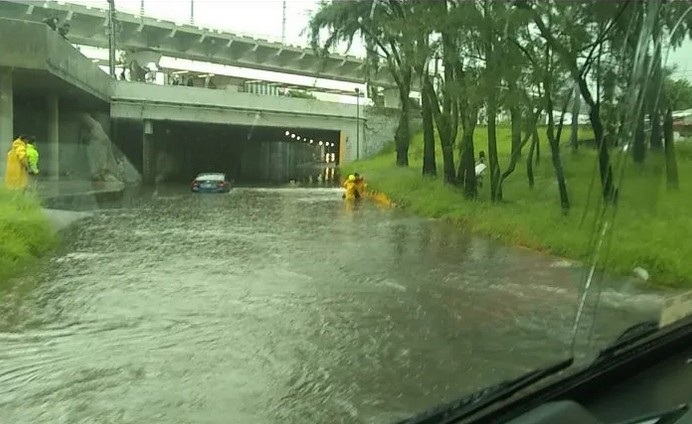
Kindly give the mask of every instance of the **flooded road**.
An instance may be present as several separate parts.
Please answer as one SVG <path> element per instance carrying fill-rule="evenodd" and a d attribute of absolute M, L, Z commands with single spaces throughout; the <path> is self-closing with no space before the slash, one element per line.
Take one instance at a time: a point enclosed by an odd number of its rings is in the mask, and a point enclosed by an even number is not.
<path fill-rule="evenodd" d="M 229 195 L 191 195 L 182 187 L 169 188 L 123 200 L 119 206 L 101 209 L 66 235 L 64 246 L 43 268 L 0 297 L 0 416 L 9 423 L 386 423 L 566 356 L 582 271 L 551 258 L 465 234 L 447 224 L 424 220 L 371 204 L 349 209 L 342 203 L 338 189 L 237 189 Z M 660 298 L 619 288 L 607 290 L 599 304 L 598 340 L 610 339 L 630 325 L 656 313 Z"/>

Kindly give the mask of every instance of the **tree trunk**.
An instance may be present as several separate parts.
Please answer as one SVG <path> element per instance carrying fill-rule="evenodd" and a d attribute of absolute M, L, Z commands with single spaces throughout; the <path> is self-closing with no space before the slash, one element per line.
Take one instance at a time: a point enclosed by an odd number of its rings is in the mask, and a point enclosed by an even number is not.
<path fill-rule="evenodd" d="M 488 28 L 486 28 L 485 53 L 487 78 L 488 78 L 487 91 L 487 108 L 488 156 L 491 185 L 491 202 L 502 202 L 502 195 L 500 183 L 500 171 L 497 148 L 496 129 L 496 121 L 497 111 L 496 96 L 497 92 L 496 85 L 497 81 L 495 76 L 496 72 L 496 61 L 494 49 L 494 42 L 493 27 L 491 19 L 492 12 L 490 2 L 486 1 L 484 4 L 485 9 L 484 14 Z"/>
<path fill-rule="evenodd" d="M 508 87 L 511 98 L 509 106 L 511 125 L 511 152 L 521 157 L 522 141 L 521 129 L 522 119 L 522 115 L 520 106 L 517 100 L 518 96 L 518 90 L 516 84 L 516 80 L 511 77 L 508 80 Z"/>
<path fill-rule="evenodd" d="M 615 191 L 613 181 L 612 168 L 610 162 L 609 152 L 604 135 L 604 128 L 600 116 L 600 105 L 594 104 L 589 112 L 589 116 L 598 149 L 598 156 L 599 172 L 601 180 L 602 192 L 603 198 L 608 202 L 613 202 L 615 199 Z"/>
<path fill-rule="evenodd" d="M 673 131 L 673 123 L 672 108 L 669 107 L 666 112 L 663 125 L 664 141 L 664 148 L 666 168 L 666 176 L 667 188 L 671 190 L 679 188 L 678 170 L 675 149 Z"/>
<path fill-rule="evenodd" d="M 537 125 L 537 121 L 539 118 L 541 111 L 539 110 L 530 118 L 529 126 L 527 130 L 526 134 L 523 140 L 520 140 L 520 144 L 517 148 L 512 150 L 510 157 L 510 162 L 506 170 L 502 174 L 500 180 L 500 186 L 502 186 L 504 180 L 510 176 L 514 172 L 517 163 L 520 158 L 520 152 L 523 147 L 527 144 Z M 531 156 L 533 156 L 533 152 L 532 150 Z"/>
<path fill-rule="evenodd" d="M 489 90 L 488 97 L 488 117 L 487 130 L 489 167 L 491 182 L 491 202 L 497 202 L 502 201 L 502 195 L 500 183 L 500 172 L 497 148 L 496 131 L 496 109 L 494 88 Z"/>
<path fill-rule="evenodd" d="M 534 152 L 538 146 L 539 135 L 538 134 L 537 125 L 533 130 L 531 137 L 531 143 L 526 163 L 527 176 L 528 180 L 529 188 L 533 189 L 534 187 L 533 160 Z"/>
<path fill-rule="evenodd" d="M 576 152 L 578 150 L 579 144 L 578 136 L 579 124 L 578 119 L 581 106 L 581 97 L 578 86 L 575 85 L 573 96 L 572 121 L 571 126 L 571 130 L 570 143 L 572 150 Z"/>
<path fill-rule="evenodd" d="M 510 108 L 511 126 L 511 151 L 513 155 L 517 155 L 517 157 L 521 157 L 521 151 L 523 146 L 522 139 L 521 128 L 522 118 L 521 109 L 517 106 L 513 106 Z"/>
<path fill-rule="evenodd" d="M 535 155 L 535 163 L 537 166 L 540 162 L 541 156 L 541 150 L 540 139 L 538 135 L 537 135 L 536 136 Z M 536 135 L 537 133 L 537 131 L 536 130 Z"/>
<path fill-rule="evenodd" d="M 555 131 L 554 118 L 551 112 L 548 117 L 548 122 L 547 135 L 551 152 L 552 161 L 554 168 L 558 184 L 561 209 L 563 214 L 567 214 L 570 207 L 563 167 L 562 166 L 559 145 L 559 133 L 561 130 L 561 125 L 558 131 L 558 135 L 556 138 Z M 549 83 L 545 83 L 546 88 L 545 93 L 547 100 L 548 109 L 552 110 L 552 101 L 550 98 L 551 94 L 549 86 Z M 564 118 L 564 110 L 562 116 Z"/>
<path fill-rule="evenodd" d="M 643 111 L 637 120 L 637 125 L 635 130 L 633 147 L 632 149 L 633 159 L 635 163 L 641 164 L 644 162 L 646 154 L 644 119 L 644 114 Z"/>
<path fill-rule="evenodd" d="M 406 167 L 408 166 L 408 154 L 410 139 L 410 121 L 409 119 L 410 103 L 408 99 L 408 91 L 404 92 L 400 92 L 401 104 L 402 102 L 398 126 L 395 134 L 396 156 L 396 162 L 397 166 Z"/>
<path fill-rule="evenodd" d="M 473 140 L 473 134 L 475 130 L 475 124 L 470 128 L 465 127 L 462 134 L 461 145 L 461 149 L 460 161 L 458 171 L 458 178 L 463 186 L 464 188 L 464 194 L 466 198 L 475 198 L 477 195 L 477 181 L 475 173 L 475 156 Z"/>
<path fill-rule="evenodd" d="M 649 114 L 651 125 L 650 147 L 652 151 L 661 151 L 663 148 L 663 137 L 661 123 L 661 117 L 660 112 L 657 107 Z"/>
<path fill-rule="evenodd" d="M 455 171 L 453 151 L 453 143 L 446 143 L 442 145 L 443 165 L 444 179 L 445 183 L 450 184 L 455 184 Z"/>
<path fill-rule="evenodd" d="M 436 176 L 437 174 L 435 151 L 435 139 L 433 118 L 433 114 L 431 108 L 430 101 L 426 95 L 421 96 L 422 110 L 423 138 L 423 167 L 422 171 L 423 175 Z"/>

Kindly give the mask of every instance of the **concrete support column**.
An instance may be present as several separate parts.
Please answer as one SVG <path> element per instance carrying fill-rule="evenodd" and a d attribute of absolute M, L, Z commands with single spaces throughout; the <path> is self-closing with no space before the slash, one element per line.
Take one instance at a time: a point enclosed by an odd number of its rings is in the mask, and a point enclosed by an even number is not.
<path fill-rule="evenodd" d="M 155 177 L 155 156 L 154 143 L 153 122 L 149 120 L 143 120 L 143 133 L 142 137 L 143 147 L 142 153 L 143 165 L 142 175 L 144 184 L 153 184 Z"/>
<path fill-rule="evenodd" d="M 13 107 L 13 83 L 11 70 L 7 68 L 0 68 L 0 182 L 4 177 L 4 173 L 6 161 L 6 155 L 11 146 L 14 135 L 13 122 L 14 118 Z"/>
<path fill-rule="evenodd" d="M 51 176 L 55 179 L 59 179 L 60 173 L 59 150 L 59 99 L 57 95 L 53 94 L 49 94 L 46 99 L 46 123 L 47 125 L 46 140 L 48 148 L 48 159 L 50 164 Z"/>

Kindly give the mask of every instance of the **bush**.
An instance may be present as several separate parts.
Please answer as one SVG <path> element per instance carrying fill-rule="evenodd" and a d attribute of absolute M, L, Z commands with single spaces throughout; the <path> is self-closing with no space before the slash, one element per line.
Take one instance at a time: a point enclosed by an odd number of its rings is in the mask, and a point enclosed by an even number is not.
<path fill-rule="evenodd" d="M 10 191 L 0 188 L 0 286 L 10 277 L 16 275 L 22 267 L 49 251 L 55 244 L 56 238 L 48 219 L 44 214 L 40 202 L 33 196 Z"/>

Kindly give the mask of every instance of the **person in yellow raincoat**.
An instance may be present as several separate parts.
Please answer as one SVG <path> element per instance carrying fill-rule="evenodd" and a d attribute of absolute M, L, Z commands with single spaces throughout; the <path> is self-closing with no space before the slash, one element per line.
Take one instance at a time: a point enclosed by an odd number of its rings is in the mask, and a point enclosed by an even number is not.
<path fill-rule="evenodd" d="M 27 159 L 27 153 L 26 144 L 22 135 L 13 141 L 11 149 L 7 153 L 7 159 L 4 179 L 4 183 L 7 188 L 17 190 L 21 190 L 25 189 L 28 183 L 28 173 L 27 168 L 28 164 Z"/>
<path fill-rule="evenodd" d="M 343 186 L 346 191 L 342 197 L 346 200 L 356 200 L 359 196 L 357 189 L 356 183 L 356 179 L 355 175 L 349 175 L 348 179 L 344 182 Z"/>

